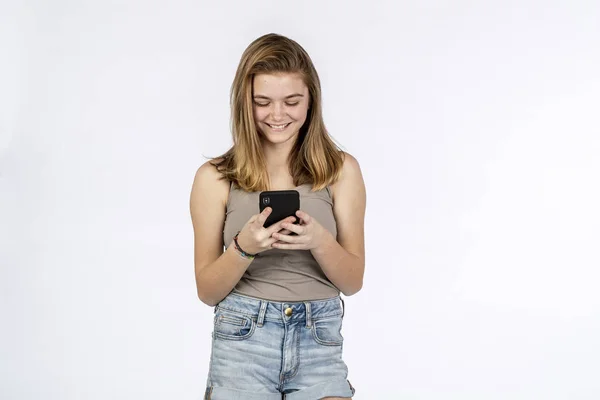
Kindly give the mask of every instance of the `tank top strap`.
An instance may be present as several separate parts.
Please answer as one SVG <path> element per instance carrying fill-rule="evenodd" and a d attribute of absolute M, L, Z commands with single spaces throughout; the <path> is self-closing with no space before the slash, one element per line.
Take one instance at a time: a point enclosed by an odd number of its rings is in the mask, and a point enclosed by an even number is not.
<path fill-rule="evenodd" d="M 228 210 L 230 208 L 232 197 L 232 193 L 234 190 L 234 181 L 231 181 L 230 183 L 229 190 L 227 198 L 226 206 L 226 210 Z"/>
<path fill-rule="evenodd" d="M 331 200 L 333 198 L 331 190 L 330 185 L 327 185 L 325 188 L 328 195 Z"/>

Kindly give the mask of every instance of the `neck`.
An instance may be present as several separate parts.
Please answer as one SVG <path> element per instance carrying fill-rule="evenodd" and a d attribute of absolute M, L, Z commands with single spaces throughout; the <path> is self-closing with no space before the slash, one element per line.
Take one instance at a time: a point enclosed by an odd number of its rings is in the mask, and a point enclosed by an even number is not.
<path fill-rule="evenodd" d="M 289 173 L 288 158 L 292 150 L 294 144 L 293 140 L 288 142 L 275 145 L 271 143 L 267 143 L 263 142 L 263 152 L 265 159 L 267 170 L 270 176 L 277 176 Z"/>

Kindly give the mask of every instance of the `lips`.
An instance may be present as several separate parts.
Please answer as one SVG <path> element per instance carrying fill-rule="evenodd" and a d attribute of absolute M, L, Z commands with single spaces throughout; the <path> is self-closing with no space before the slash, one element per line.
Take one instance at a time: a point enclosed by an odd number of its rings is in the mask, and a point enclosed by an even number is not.
<path fill-rule="evenodd" d="M 282 131 L 286 129 L 291 123 L 292 122 L 284 124 L 280 124 L 274 125 L 276 124 L 270 124 L 266 123 L 266 125 L 270 127 L 272 130 L 277 131 Z"/>

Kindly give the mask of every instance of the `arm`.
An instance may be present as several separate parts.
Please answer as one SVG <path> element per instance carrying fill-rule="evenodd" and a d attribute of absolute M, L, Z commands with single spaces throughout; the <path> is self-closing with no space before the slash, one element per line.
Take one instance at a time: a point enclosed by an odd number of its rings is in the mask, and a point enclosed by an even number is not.
<path fill-rule="evenodd" d="M 348 154 L 346 154 L 340 179 L 332 186 L 334 209 L 337 226 L 337 240 L 325 229 L 323 239 L 311 252 L 327 276 L 340 290 L 345 295 L 350 296 L 356 293 L 362 288 L 365 265 L 364 232 L 364 223 L 366 204 L 366 191 L 359 164 L 356 159 Z"/>
<path fill-rule="evenodd" d="M 224 253 L 222 236 L 229 185 L 227 181 L 219 179 L 219 173 L 214 166 L 207 162 L 199 168 L 195 175 L 190 198 L 190 209 L 194 233 L 194 257 L 195 277 L 198 297 L 201 301 L 210 306 L 214 306 L 228 294 L 241 278 L 252 260 L 241 257 L 231 245 Z"/>

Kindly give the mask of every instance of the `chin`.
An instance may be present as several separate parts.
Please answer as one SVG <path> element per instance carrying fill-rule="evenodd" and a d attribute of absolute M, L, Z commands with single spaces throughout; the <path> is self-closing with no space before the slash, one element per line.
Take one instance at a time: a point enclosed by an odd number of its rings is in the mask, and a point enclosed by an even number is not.
<path fill-rule="evenodd" d="M 288 142 L 291 140 L 295 140 L 296 135 L 288 135 L 284 136 L 286 137 L 267 134 L 263 134 L 264 139 L 268 142 L 272 144 L 283 144 Z"/>

